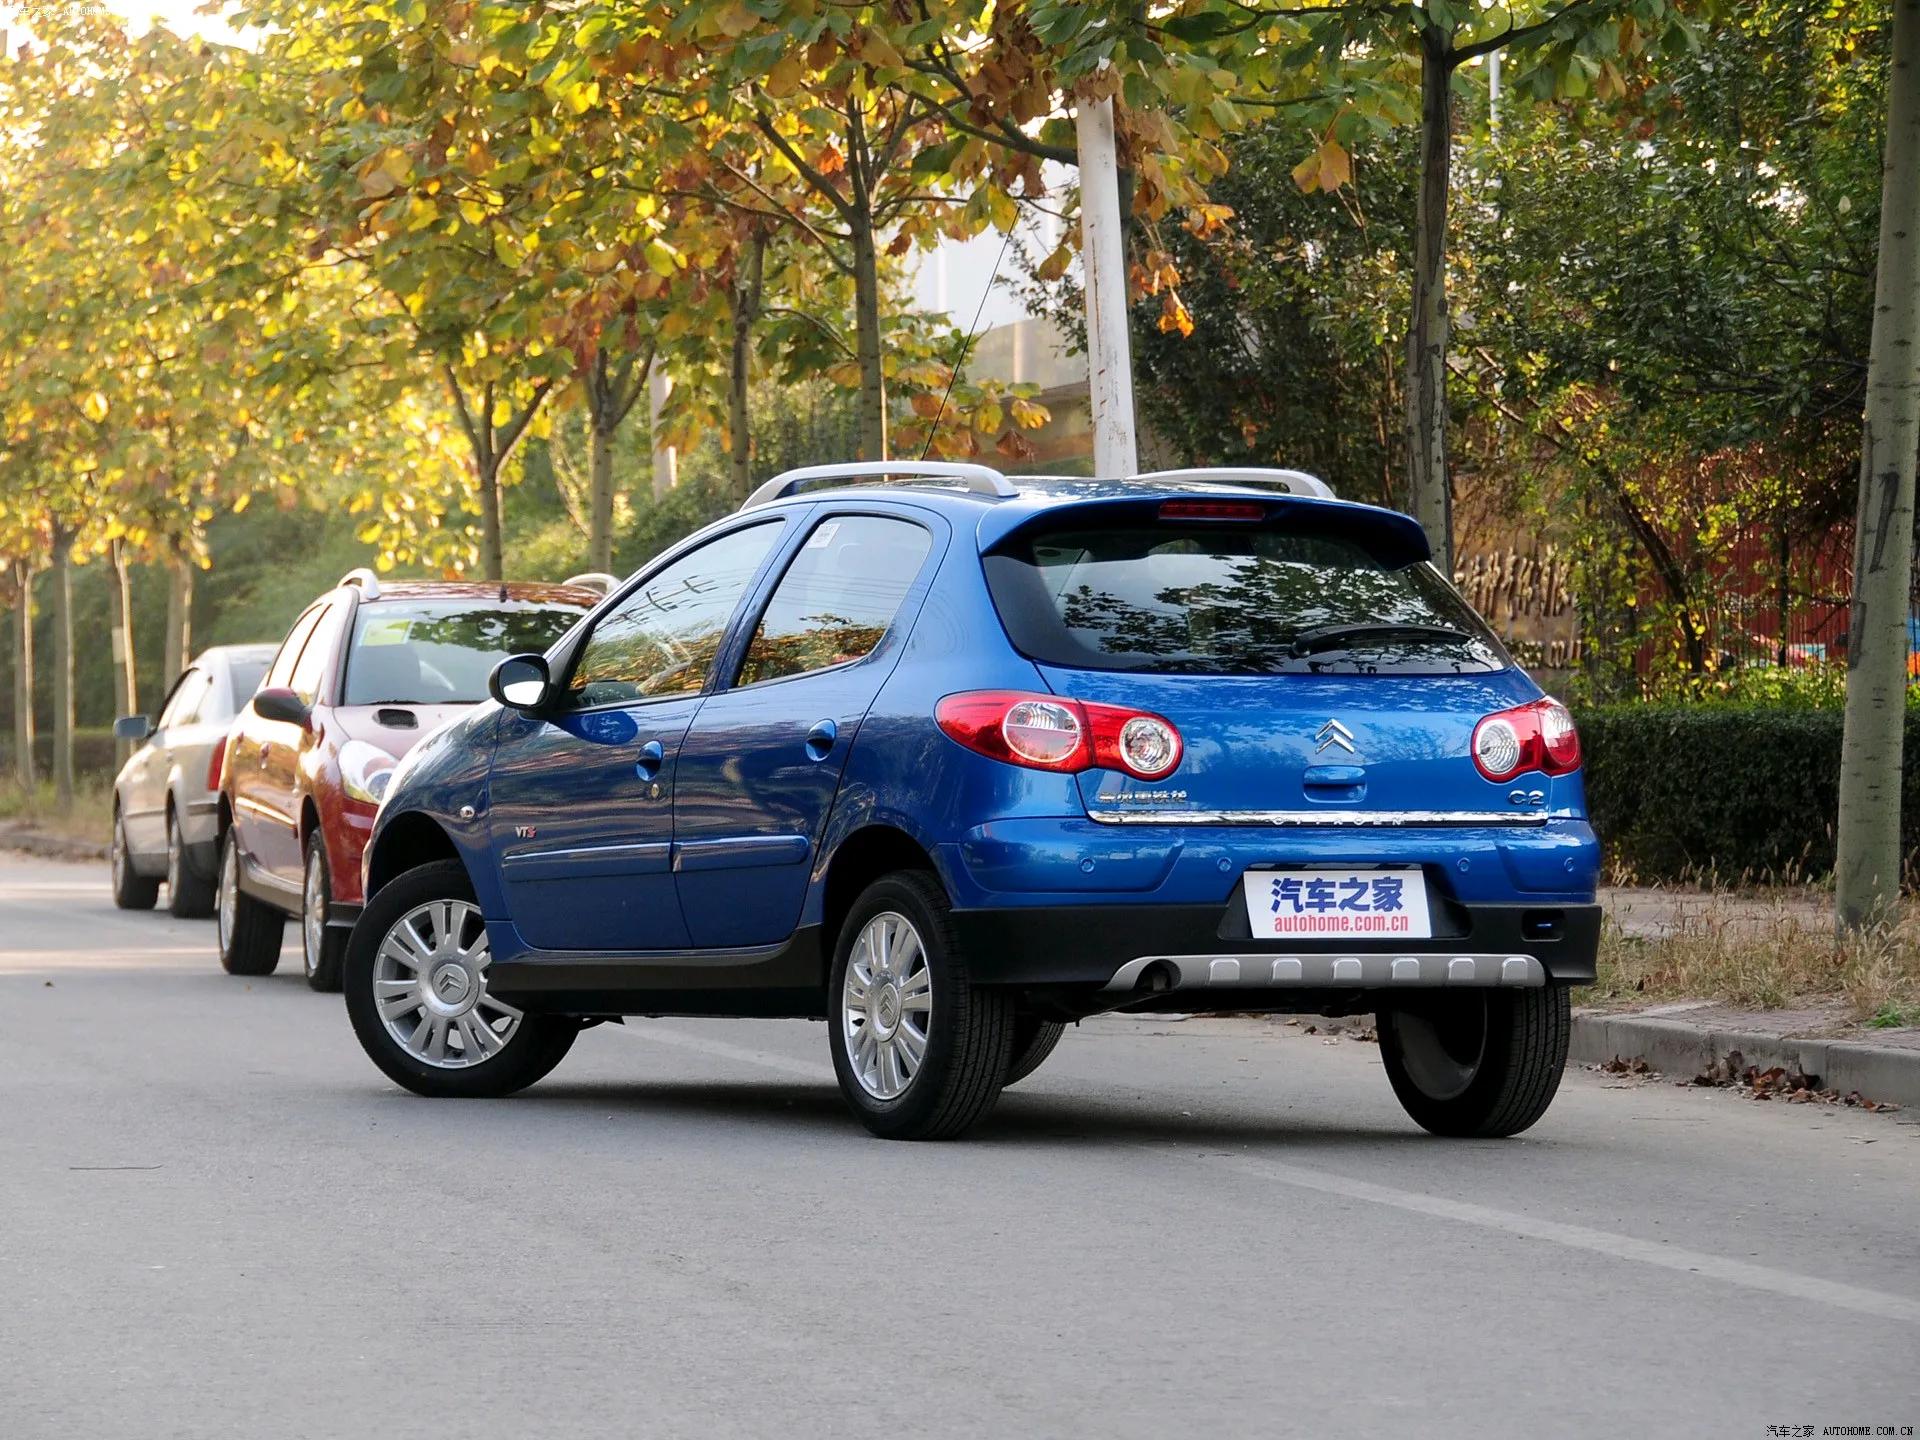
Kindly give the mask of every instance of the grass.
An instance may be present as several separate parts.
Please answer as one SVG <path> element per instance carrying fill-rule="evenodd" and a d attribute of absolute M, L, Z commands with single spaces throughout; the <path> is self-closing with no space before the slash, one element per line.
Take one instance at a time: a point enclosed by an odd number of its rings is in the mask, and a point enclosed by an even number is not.
<path fill-rule="evenodd" d="M 31 794 L 12 778 L 0 781 L 0 821 L 21 821 L 42 832 L 104 845 L 110 838 L 112 815 L 112 777 L 104 774 L 84 774 L 77 779 L 73 805 L 65 814 L 58 807 L 51 782 L 41 782 Z"/>
<path fill-rule="evenodd" d="M 1759 1009 L 1777 1009 L 1843 997 L 1855 1019 L 1885 1028 L 1920 1021 L 1920 918 L 1910 915 L 1896 925 L 1856 937 L 1838 938 L 1824 912 L 1775 906 L 1770 910 L 1717 897 L 1678 918 L 1658 937 L 1629 936 L 1610 920 L 1602 930 L 1597 982 L 1579 997 L 1586 1003 L 1702 999 Z"/>

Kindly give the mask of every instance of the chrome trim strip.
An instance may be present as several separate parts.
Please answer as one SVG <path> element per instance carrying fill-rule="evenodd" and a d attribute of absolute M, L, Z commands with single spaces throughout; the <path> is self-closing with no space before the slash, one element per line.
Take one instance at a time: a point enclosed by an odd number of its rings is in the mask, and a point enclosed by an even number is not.
<path fill-rule="evenodd" d="M 1135 808 L 1088 808 L 1089 818 L 1107 824 L 1249 825 L 1285 828 L 1390 828 L 1394 827 L 1543 826 L 1554 816 L 1542 810 L 1482 811 L 1401 811 L 1344 809 L 1280 810 L 1205 810 L 1143 807 Z"/>
<path fill-rule="evenodd" d="M 1132 990 L 1148 966 L 1169 965 L 1177 975 L 1173 989 L 1258 989 L 1281 988 L 1331 989 L 1488 988 L 1542 988 L 1548 983 L 1546 969 L 1536 957 L 1519 955 L 1414 952 L 1397 954 L 1223 955 L 1140 956 L 1121 966 L 1103 989 L 1107 992 Z"/>

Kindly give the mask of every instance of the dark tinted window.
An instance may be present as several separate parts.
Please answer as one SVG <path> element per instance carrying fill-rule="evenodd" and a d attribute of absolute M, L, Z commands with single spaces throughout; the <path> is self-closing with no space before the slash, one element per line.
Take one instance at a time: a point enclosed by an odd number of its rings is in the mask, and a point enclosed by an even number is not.
<path fill-rule="evenodd" d="M 499 661 L 511 654 L 546 651 L 585 611 L 584 607 L 549 602 L 414 600 L 385 600 L 359 605 L 346 664 L 342 705 L 472 703 L 486 698 L 488 674 Z"/>
<path fill-rule="evenodd" d="M 647 580 L 598 621 L 581 650 L 568 683 L 572 704 L 583 706 L 630 702 L 698 692 L 705 684 L 735 609 L 778 535 L 781 521 L 750 526 L 705 543 Z"/>
<path fill-rule="evenodd" d="M 1022 652 L 1047 663 L 1096 669 L 1207 674 L 1339 672 L 1446 673 L 1499 669 L 1510 663 L 1496 638 L 1435 569 L 1319 524 L 1311 534 L 1283 528 L 1284 522 L 1261 525 L 1167 522 L 1068 529 L 1019 536 L 985 561 L 993 598 L 1010 635 Z"/>
<path fill-rule="evenodd" d="M 881 641 L 931 549 L 931 537 L 925 529 L 911 522 L 873 516 L 844 516 L 822 520 L 796 554 L 770 600 L 745 656 L 737 682 L 743 684 L 799 674 L 857 660 L 872 651 Z"/>
<path fill-rule="evenodd" d="M 228 671 L 231 699 L 230 709 L 236 712 L 249 701 L 260 685 L 267 669 L 267 661 L 263 659 L 243 658 L 229 660 Z"/>

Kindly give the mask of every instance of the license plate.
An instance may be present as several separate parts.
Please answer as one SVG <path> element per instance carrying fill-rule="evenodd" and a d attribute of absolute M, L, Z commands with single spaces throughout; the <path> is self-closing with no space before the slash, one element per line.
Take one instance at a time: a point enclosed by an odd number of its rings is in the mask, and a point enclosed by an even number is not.
<path fill-rule="evenodd" d="M 1243 895 L 1253 936 L 1280 939 L 1380 939 L 1427 938 L 1432 936 L 1428 897 L 1420 869 L 1350 868 L 1254 870 L 1243 875 Z"/>

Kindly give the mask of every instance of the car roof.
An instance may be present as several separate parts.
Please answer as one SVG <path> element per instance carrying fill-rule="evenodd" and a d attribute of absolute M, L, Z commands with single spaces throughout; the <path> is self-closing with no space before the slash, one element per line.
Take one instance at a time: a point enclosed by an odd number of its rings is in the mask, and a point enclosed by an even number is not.
<path fill-rule="evenodd" d="M 376 594 L 360 592 L 362 605 L 379 605 L 392 601 L 448 600 L 498 603 L 503 601 L 542 604 L 555 604 L 590 609 L 603 598 L 599 591 L 584 586 L 534 582 L 507 582 L 382 580 Z M 357 585 L 342 588 L 359 590 Z"/>
<path fill-rule="evenodd" d="M 906 483 L 865 482 L 817 487 L 755 505 L 749 513 L 773 513 L 809 504 L 881 501 L 909 503 L 942 512 L 959 525 L 977 527 L 979 546 L 983 552 L 1035 518 L 1078 506 L 1197 496 L 1225 499 L 1248 499 L 1303 512 L 1346 514 L 1357 524 L 1378 525 L 1403 532 L 1410 543 L 1417 533 L 1423 554 L 1426 547 L 1424 532 L 1412 516 L 1379 506 L 1327 496 L 1293 494 L 1257 485 L 1144 476 L 1126 480 L 1104 480 L 1090 477 L 1009 475 L 1004 477 L 1013 494 L 994 494 L 935 478 Z"/>
<path fill-rule="evenodd" d="M 275 641 L 211 646 L 197 653 L 190 663 L 195 665 L 214 660 L 228 662 L 254 660 L 271 661 L 279 648 Z"/>

